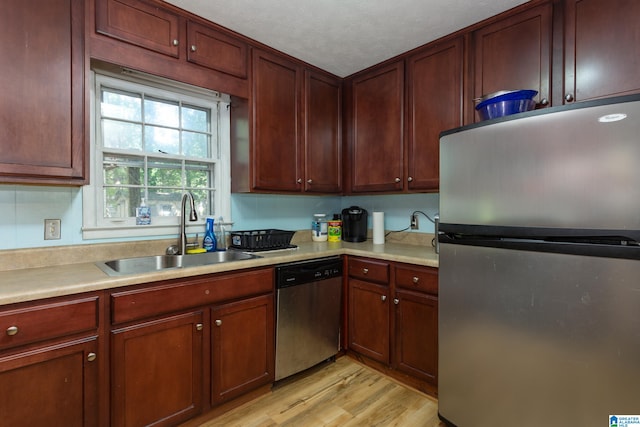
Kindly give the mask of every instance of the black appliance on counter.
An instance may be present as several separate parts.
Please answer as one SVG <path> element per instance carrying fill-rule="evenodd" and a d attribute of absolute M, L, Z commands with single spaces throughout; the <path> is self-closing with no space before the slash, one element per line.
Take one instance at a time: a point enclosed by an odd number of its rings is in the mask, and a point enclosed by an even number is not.
<path fill-rule="evenodd" d="M 352 242 L 366 242 L 367 236 L 368 214 L 366 210 L 357 206 L 352 206 L 342 210 L 342 219 L 343 223 L 342 238 L 343 241 Z"/>

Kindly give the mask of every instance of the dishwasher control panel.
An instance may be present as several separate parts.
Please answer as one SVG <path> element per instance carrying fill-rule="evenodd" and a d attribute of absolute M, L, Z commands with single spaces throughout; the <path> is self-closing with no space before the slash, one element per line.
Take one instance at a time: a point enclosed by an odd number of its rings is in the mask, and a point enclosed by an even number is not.
<path fill-rule="evenodd" d="M 342 260 L 338 257 L 327 258 L 283 264 L 276 267 L 276 287 L 281 288 L 298 285 L 311 282 L 324 280 L 342 276 Z"/>

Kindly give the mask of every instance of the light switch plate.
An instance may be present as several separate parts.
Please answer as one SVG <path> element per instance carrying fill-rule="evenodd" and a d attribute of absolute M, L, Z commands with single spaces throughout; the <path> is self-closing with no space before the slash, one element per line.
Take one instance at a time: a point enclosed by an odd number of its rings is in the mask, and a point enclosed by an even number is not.
<path fill-rule="evenodd" d="M 44 240 L 52 240 L 61 239 L 61 219 L 44 219 Z"/>

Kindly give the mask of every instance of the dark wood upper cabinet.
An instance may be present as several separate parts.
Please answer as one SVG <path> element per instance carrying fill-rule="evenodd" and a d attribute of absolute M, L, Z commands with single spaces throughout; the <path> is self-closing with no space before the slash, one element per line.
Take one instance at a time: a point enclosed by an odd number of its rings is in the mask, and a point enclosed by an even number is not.
<path fill-rule="evenodd" d="M 181 17 L 177 14 L 160 7 L 155 3 L 138 0 L 98 0 L 96 4 L 96 32 L 117 38 L 121 40 L 159 53 L 178 58 L 181 50 L 180 29 Z"/>
<path fill-rule="evenodd" d="M 307 68 L 297 62 L 271 52 L 253 49 L 252 92 L 249 109 L 246 102 L 241 99 L 232 100 L 232 149 L 233 191 L 240 192 L 315 193 L 336 193 L 341 191 L 342 185 L 341 102 L 341 81 L 336 77 Z M 251 132 L 246 131 L 247 123 L 251 123 Z"/>
<path fill-rule="evenodd" d="M 248 68 L 248 47 L 246 43 L 215 30 L 210 27 L 191 21 L 187 21 L 187 38 L 188 42 L 187 51 L 187 57 L 188 61 L 243 79 L 247 78 Z"/>
<path fill-rule="evenodd" d="M 565 47 L 564 102 L 581 101 L 604 97 L 621 95 L 640 92 L 640 17 L 640 3 L 636 0 L 567 0 L 565 10 Z"/>
<path fill-rule="evenodd" d="M 350 177 L 350 192 L 355 193 L 389 191 L 399 191 L 403 189 L 403 153 L 404 77 L 404 61 L 398 61 L 358 75 L 352 80 L 350 89 L 351 97 L 350 126 L 349 169 L 346 174 Z"/>
<path fill-rule="evenodd" d="M 305 71 L 304 109 L 304 163 L 305 177 L 304 192 L 339 193 L 342 189 L 342 155 L 341 132 L 341 80 L 317 72 Z"/>
<path fill-rule="evenodd" d="M 0 51 L 0 76 L 0 172 L 0 182 L 16 182 L 40 184 L 62 184 L 81 185 L 87 182 L 88 151 L 85 136 L 85 125 L 88 121 L 88 115 L 85 109 L 85 99 L 88 95 L 88 90 L 85 86 L 84 57 L 84 0 L 26 0 L 6 3 L 0 16 L 0 31 L 3 41 Z"/>
<path fill-rule="evenodd" d="M 546 106 L 550 99 L 551 80 L 552 5 L 548 3 L 539 5 L 492 23 L 472 32 L 472 48 L 474 65 L 473 70 L 473 97 L 478 98 L 491 93 L 502 90 L 532 89 L 538 91 L 536 101 Z M 473 114 L 475 121 L 479 120 L 477 114 Z"/>
<path fill-rule="evenodd" d="M 452 40 L 439 43 L 422 50 L 409 57 L 407 61 L 408 108 L 407 115 L 408 134 L 406 155 L 408 190 L 413 191 L 437 191 L 439 187 L 439 136 L 442 131 L 461 126 L 463 114 L 463 39 L 459 37 Z"/>
<path fill-rule="evenodd" d="M 302 69 L 298 64 L 276 55 L 256 49 L 253 52 L 253 87 L 252 91 L 253 103 L 252 121 L 253 125 L 251 150 L 253 175 L 253 189 L 260 190 L 287 191 L 298 192 L 302 181 L 302 174 L 300 160 L 299 116 L 301 104 Z"/>

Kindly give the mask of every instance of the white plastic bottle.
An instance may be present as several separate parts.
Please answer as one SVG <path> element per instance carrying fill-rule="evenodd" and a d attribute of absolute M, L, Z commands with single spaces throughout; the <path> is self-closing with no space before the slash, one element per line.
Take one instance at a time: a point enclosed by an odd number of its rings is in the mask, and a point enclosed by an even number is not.
<path fill-rule="evenodd" d="M 326 219 L 326 214 L 315 214 L 312 223 L 312 240 L 321 242 L 322 241 L 327 241 L 328 237 L 328 225 Z"/>

